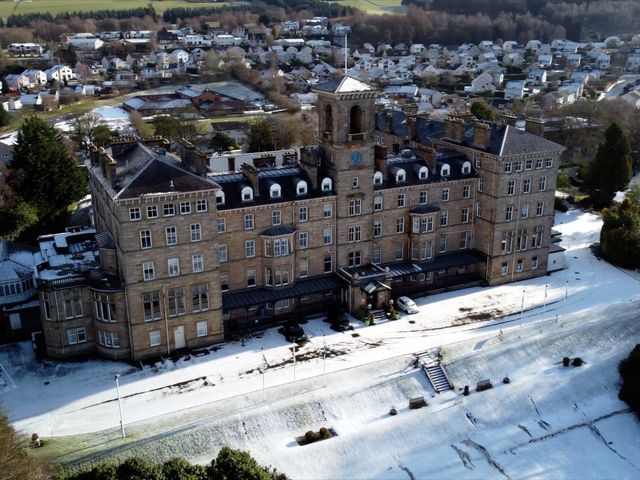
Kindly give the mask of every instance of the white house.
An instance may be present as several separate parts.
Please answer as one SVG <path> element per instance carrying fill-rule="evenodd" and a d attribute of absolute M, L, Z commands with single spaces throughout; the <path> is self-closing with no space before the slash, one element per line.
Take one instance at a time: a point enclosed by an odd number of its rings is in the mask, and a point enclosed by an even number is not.
<path fill-rule="evenodd" d="M 28 69 L 21 74 L 25 75 L 29 79 L 30 87 L 35 87 L 47 84 L 47 75 L 42 70 L 34 69 Z"/>
<path fill-rule="evenodd" d="M 637 71 L 640 70 L 640 54 L 630 54 L 627 58 L 627 70 L 633 71 Z"/>
<path fill-rule="evenodd" d="M 502 64 L 505 66 L 521 67 L 524 63 L 524 59 L 522 54 L 518 52 L 512 52 L 506 53 L 503 57 Z"/>
<path fill-rule="evenodd" d="M 40 44 L 27 42 L 28 43 L 11 43 L 7 48 L 9 54 L 16 56 L 23 56 L 27 55 L 32 56 L 39 56 L 43 54 L 43 49 Z"/>
<path fill-rule="evenodd" d="M 509 100 L 522 99 L 524 95 L 525 82 L 521 81 L 508 81 L 505 86 L 505 99 Z"/>
<path fill-rule="evenodd" d="M 53 66 L 45 71 L 46 76 L 48 81 L 50 82 L 55 80 L 62 83 L 74 79 L 75 77 L 74 71 L 67 65 L 62 65 L 58 64 Z"/>
<path fill-rule="evenodd" d="M 504 42 L 502 46 L 504 53 L 510 53 L 514 52 L 517 48 L 519 44 L 515 41 L 509 40 Z"/>
<path fill-rule="evenodd" d="M 465 86 L 464 91 L 470 93 L 493 92 L 497 89 L 495 88 L 493 75 L 489 72 L 484 72 L 474 79 L 473 79 L 470 86 Z"/>
<path fill-rule="evenodd" d="M 99 38 L 86 36 L 76 36 L 68 38 L 67 43 L 75 48 L 79 50 L 90 51 L 94 51 L 100 49 L 104 45 L 104 41 Z"/>
<path fill-rule="evenodd" d="M 19 90 L 23 88 L 28 88 L 30 85 L 30 80 L 26 75 L 22 74 L 8 74 L 5 78 L 8 88 L 14 90 Z"/>
<path fill-rule="evenodd" d="M 536 53 L 540 50 L 542 43 L 541 41 L 533 39 L 528 41 L 525 48 L 528 50 L 533 51 L 531 52 Z"/>
<path fill-rule="evenodd" d="M 170 63 L 185 64 L 189 61 L 189 55 L 185 50 L 179 49 L 177 49 L 170 53 L 169 59 Z"/>
<path fill-rule="evenodd" d="M 420 43 L 415 43 L 410 46 L 410 53 L 415 54 L 419 54 L 423 52 L 426 48 L 424 44 Z"/>
<path fill-rule="evenodd" d="M 550 67 L 552 64 L 553 60 L 553 56 L 550 54 L 539 54 L 537 58 L 537 63 L 542 67 Z"/>
<path fill-rule="evenodd" d="M 604 70 L 609 69 L 611 59 L 609 54 L 603 53 L 597 56 L 596 60 L 596 64 L 599 69 Z"/>
<path fill-rule="evenodd" d="M 570 67 L 575 67 L 573 68 L 580 66 L 582 58 L 582 55 L 578 53 L 571 53 L 566 56 L 567 62 Z"/>
<path fill-rule="evenodd" d="M 283 31 L 288 33 L 292 33 L 296 32 L 300 30 L 300 25 L 298 21 L 293 21 L 290 20 L 286 21 L 282 21 L 281 23 L 281 27 Z"/>

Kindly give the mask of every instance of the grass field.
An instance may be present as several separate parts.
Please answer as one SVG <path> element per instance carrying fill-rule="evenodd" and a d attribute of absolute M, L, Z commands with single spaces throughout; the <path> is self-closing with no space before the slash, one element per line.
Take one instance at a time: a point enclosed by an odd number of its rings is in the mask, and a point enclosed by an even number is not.
<path fill-rule="evenodd" d="M 114 9 L 129 9 L 141 7 L 145 7 L 150 3 L 149 0 L 105 0 L 98 2 L 89 2 L 86 0 L 24 0 L 16 6 L 16 2 L 11 0 L 0 0 L 0 17 L 6 18 L 13 13 L 15 7 L 15 13 L 38 13 L 49 12 L 54 14 L 59 12 L 68 11 L 84 11 Z M 188 3 L 182 0 L 163 0 L 151 2 L 158 13 L 160 13 L 169 8 L 180 7 L 188 7 L 192 8 L 203 7 L 218 6 L 222 3 L 201 2 L 195 3 Z"/>
<path fill-rule="evenodd" d="M 343 5 L 350 6 L 357 8 L 371 14 L 397 13 L 406 12 L 406 7 L 401 4 L 401 0 L 339 0 L 336 2 Z"/>

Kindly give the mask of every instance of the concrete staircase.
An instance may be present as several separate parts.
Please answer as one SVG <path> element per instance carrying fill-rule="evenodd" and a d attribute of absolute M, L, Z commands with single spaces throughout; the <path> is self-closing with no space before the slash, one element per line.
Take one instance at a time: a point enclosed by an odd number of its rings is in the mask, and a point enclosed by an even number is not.
<path fill-rule="evenodd" d="M 428 353 L 427 355 L 418 356 L 418 361 L 423 371 L 432 385 L 437 394 L 438 393 L 454 389 L 445 371 L 438 360 Z"/>
<path fill-rule="evenodd" d="M 378 323 L 379 322 L 387 319 L 386 313 L 382 310 L 372 310 L 371 313 L 373 316 L 374 323 Z"/>

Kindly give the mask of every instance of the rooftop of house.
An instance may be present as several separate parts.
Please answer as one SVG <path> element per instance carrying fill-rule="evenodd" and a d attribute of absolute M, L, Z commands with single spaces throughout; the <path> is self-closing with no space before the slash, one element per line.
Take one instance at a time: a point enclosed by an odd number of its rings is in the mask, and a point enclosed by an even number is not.
<path fill-rule="evenodd" d="M 38 237 L 39 251 L 34 255 L 36 264 L 36 279 L 46 281 L 80 279 L 85 277 L 92 271 L 99 271 L 98 249 L 95 241 L 96 229 L 84 229 L 84 230 L 45 235 Z"/>

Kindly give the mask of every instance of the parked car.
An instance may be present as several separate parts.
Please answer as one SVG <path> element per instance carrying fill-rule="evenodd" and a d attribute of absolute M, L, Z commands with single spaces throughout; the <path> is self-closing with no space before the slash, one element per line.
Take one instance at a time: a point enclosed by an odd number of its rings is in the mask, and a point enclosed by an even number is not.
<path fill-rule="evenodd" d="M 414 301 L 408 297 L 404 296 L 400 296 L 397 300 L 396 304 L 398 308 L 402 310 L 408 314 L 414 314 L 419 312 L 418 308 Z"/>
<path fill-rule="evenodd" d="M 332 330 L 340 332 L 348 330 L 352 330 L 355 328 L 351 324 L 348 316 L 346 312 L 344 312 L 339 314 L 331 320 L 331 328 Z"/>
<path fill-rule="evenodd" d="M 288 342 L 300 342 L 306 340 L 307 338 L 302 328 L 297 323 L 293 322 L 286 322 L 283 327 L 279 329 L 279 332 L 283 334 L 285 338 Z"/>

